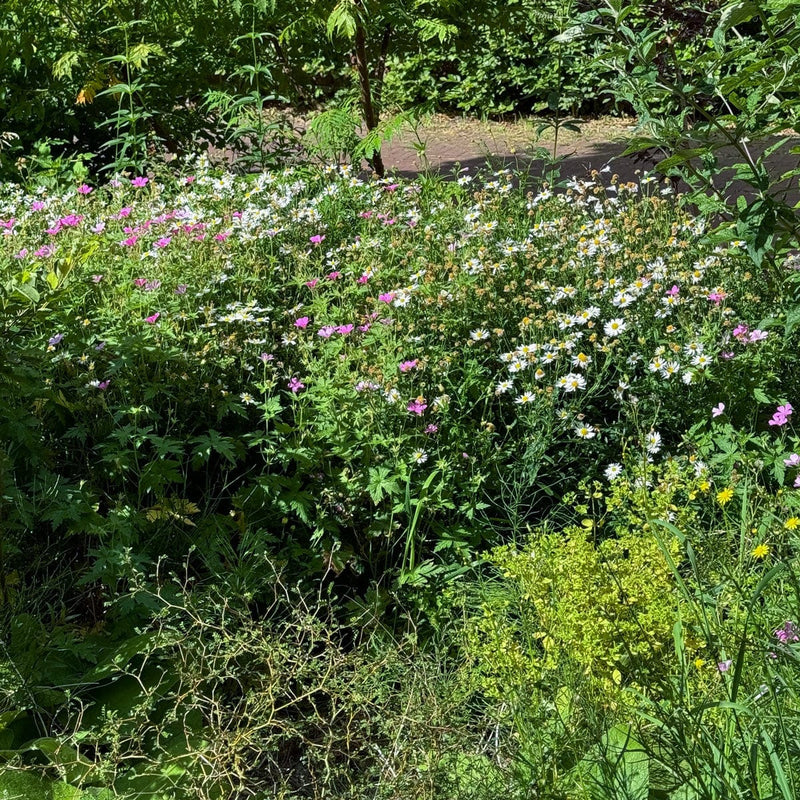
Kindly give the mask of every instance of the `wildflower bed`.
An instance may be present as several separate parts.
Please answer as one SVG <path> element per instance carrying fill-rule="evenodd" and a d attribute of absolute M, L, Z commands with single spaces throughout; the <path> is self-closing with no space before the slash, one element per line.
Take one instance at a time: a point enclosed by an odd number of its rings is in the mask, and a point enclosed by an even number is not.
<path fill-rule="evenodd" d="M 617 707 L 622 683 L 660 675 L 655 665 L 672 635 L 680 562 L 695 551 L 709 557 L 697 580 L 718 581 L 735 549 L 741 587 L 756 587 L 765 558 L 794 558 L 794 495 L 800 458 L 791 422 L 797 382 L 795 276 L 791 259 L 772 270 L 751 268 L 741 241 L 712 236 L 652 179 L 626 185 L 604 175 L 566 183 L 564 191 L 529 191 L 509 173 L 412 182 L 360 180 L 344 166 L 243 176 L 215 173 L 199 158 L 180 176 L 117 178 L 100 187 L 0 187 L 0 263 L 3 275 L 4 494 L 6 601 L 38 575 L 68 575 L 57 595 L 79 628 L 138 631 L 165 602 L 159 589 L 146 603 L 137 592 L 158 564 L 204 580 L 226 572 L 244 597 L 257 600 L 253 573 L 267 563 L 298 579 L 337 576 L 340 591 L 437 587 L 474 567 L 481 551 L 555 519 L 566 533 L 547 532 L 525 559 L 511 547 L 489 557 L 530 602 L 544 603 L 530 565 L 562 593 L 567 607 L 535 612 L 546 653 L 516 651 L 517 621 L 495 621 L 509 606 L 487 604 L 485 618 L 465 635 L 481 693 L 498 700 L 517 691 L 502 675 L 543 681 L 577 642 L 570 664 L 597 673 L 588 691 Z M 625 593 L 633 595 L 648 570 L 654 583 L 642 609 L 631 600 L 624 617 L 611 616 L 604 635 L 586 635 L 581 627 L 595 600 L 570 569 L 548 573 L 562 542 L 586 571 L 606 562 L 626 565 Z M 638 677 L 619 641 L 646 624 L 658 642 Z M 698 530 L 717 524 L 740 503 L 742 534 L 705 543 Z M 109 650 L 108 641 L 87 647 L 80 657 L 96 666 Z M 777 628 L 790 611 L 780 591 L 769 624 Z M 698 633 L 686 646 L 698 660 L 709 643 Z M 656 516 L 672 527 L 659 545 L 651 523 Z M 586 541 L 608 523 L 610 532 L 596 552 Z M 746 512 L 754 486 L 763 508 Z M 511 652 L 511 663 L 492 663 L 492 654 Z M 613 579 L 601 591 L 617 596 Z M 713 694 L 722 684 L 700 683 Z M 712 650 L 726 663 L 720 642 Z"/>

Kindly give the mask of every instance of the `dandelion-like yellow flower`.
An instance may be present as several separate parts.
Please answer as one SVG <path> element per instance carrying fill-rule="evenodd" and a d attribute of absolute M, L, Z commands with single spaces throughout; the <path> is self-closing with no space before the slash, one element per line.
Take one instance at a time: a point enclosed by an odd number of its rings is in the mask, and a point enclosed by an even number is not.
<path fill-rule="evenodd" d="M 770 550 L 769 546 L 765 543 L 761 543 L 752 550 L 751 554 L 755 559 L 760 560 L 765 558 L 769 554 Z"/>
<path fill-rule="evenodd" d="M 794 530 L 800 526 L 800 518 L 793 516 L 787 520 L 784 524 L 784 528 L 788 530 Z"/>
<path fill-rule="evenodd" d="M 732 487 L 727 487 L 717 493 L 716 498 L 717 502 L 722 506 L 728 503 L 732 498 L 734 493 Z"/>

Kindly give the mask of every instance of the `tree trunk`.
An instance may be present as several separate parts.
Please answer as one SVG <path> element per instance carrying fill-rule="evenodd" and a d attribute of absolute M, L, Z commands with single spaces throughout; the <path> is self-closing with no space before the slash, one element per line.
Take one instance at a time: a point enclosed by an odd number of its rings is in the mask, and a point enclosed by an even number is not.
<path fill-rule="evenodd" d="M 373 104 L 371 84 L 366 49 L 366 34 L 361 20 L 359 20 L 356 27 L 355 36 L 355 58 L 359 79 L 364 120 L 368 131 L 372 131 L 378 124 L 379 119 Z M 379 148 L 369 161 L 375 173 L 380 177 L 384 176 L 385 170 Z M 359 10 L 363 10 L 360 0 L 355 0 Z"/>

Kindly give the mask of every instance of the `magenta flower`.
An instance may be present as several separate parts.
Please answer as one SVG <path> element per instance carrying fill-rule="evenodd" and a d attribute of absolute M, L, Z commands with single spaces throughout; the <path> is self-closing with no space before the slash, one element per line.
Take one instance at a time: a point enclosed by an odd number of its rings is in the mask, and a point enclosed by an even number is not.
<path fill-rule="evenodd" d="M 319 281 L 318 277 L 313 279 L 306 282 L 305 283 L 306 286 L 311 289 L 315 288 Z"/>
<path fill-rule="evenodd" d="M 747 341 L 747 336 L 749 332 L 749 327 L 743 324 L 739 324 L 732 332 L 733 336 L 740 341 Z"/>
<path fill-rule="evenodd" d="M 318 330 L 318 336 L 326 339 L 331 337 L 335 330 L 335 327 L 329 325 L 325 326 Z"/>
<path fill-rule="evenodd" d="M 309 317 L 305 316 L 297 319 L 294 323 L 295 327 L 299 328 L 304 329 L 308 326 L 309 322 Z"/>
<path fill-rule="evenodd" d="M 116 214 L 117 219 L 122 219 L 127 218 L 131 214 L 132 210 L 130 207 L 124 207 Z"/>
<path fill-rule="evenodd" d="M 782 426 L 786 424 L 793 411 L 791 404 L 787 403 L 787 404 L 779 406 L 774 413 L 772 417 L 768 422 L 769 425 L 774 426 Z"/>
<path fill-rule="evenodd" d="M 343 335 L 348 335 L 352 332 L 354 328 L 354 324 L 347 324 L 336 327 L 336 333 Z"/>
<path fill-rule="evenodd" d="M 711 302 L 718 306 L 725 298 L 727 296 L 725 292 L 712 292 L 708 294 L 707 299 Z"/>
<path fill-rule="evenodd" d="M 38 200 L 31 203 L 31 211 L 39 211 L 44 209 L 45 205 L 43 201 Z"/>
<path fill-rule="evenodd" d="M 357 283 L 362 284 L 366 284 L 369 280 L 369 276 L 365 274 L 363 274 L 358 278 Z"/>
<path fill-rule="evenodd" d="M 399 186 L 400 185 L 396 183 L 386 186 L 385 189 L 388 192 L 394 192 Z"/>
<path fill-rule="evenodd" d="M 214 238 L 216 241 L 223 242 L 228 238 L 229 238 L 233 231 L 224 231 L 215 235 Z"/>
<path fill-rule="evenodd" d="M 383 293 L 378 296 L 379 301 L 389 304 L 393 301 L 394 297 L 393 293 Z"/>
<path fill-rule="evenodd" d="M 160 280 L 147 281 L 144 288 L 146 292 L 151 292 L 155 291 L 160 288 L 161 284 Z"/>
<path fill-rule="evenodd" d="M 792 621 L 786 621 L 782 627 L 774 631 L 775 637 L 783 644 L 787 644 L 800 641 L 800 637 L 798 627 Z"/>
<path fill-rule="evenodd" d="M 679 287 L 677 285 L 673 285 L 667 292 L 667 295 L 672 296 L 674 296 L 673 297 L 678 295 L 680 291 Z"/>
<path fill-rule="evenodd" d="M 147 285 L 147 281 L 145 278 L 141 277 L 133 280 L 133 282 L 136 287 L 141 288 Z"/>
<path fill-rule="evenodd" d="M 103 274 L 94 274 L 96 275 L 92 275 L 92 281 L 97 284 L 101 282 L 103 278 Z"/>
<path fill-rule="evenodd" d="M 419 416 L 423 414 L 427 408 L 427 404 L 423 403 L 418 399 L 408 403 L 407 410 Z"/>
<path fill-rule="evenodd" d="M 426 434 L 434 434 L 439 431 L 438 430 L 438 426 L 435 424 L 431 423 L 426 426 L 425 431 Z"/>
<path fill-rule="evenodd" d="M 800 456 L 796 453 L 792 453 L 788 458 L 784 460 L 784 465 L 790 467 L 795 467 L 800 466 Z"/>
<path fill-rule="evenodd" d="M 332 271 L 326 276 L 328 280 L 334 281 L 338 279 L 340 277 L 341 273 L 338 271 Z"/>
<path fill-rule="evenodd" d="M 292 377 L 288 383 L 287 382 L 287 387 L 296 395 L 301 389 L 305 388 L 305 384 L 304 384 L 296 377 Z"/>
<path fill-rule="evenodd" d="M 121 246 L 131 247 L 136 244 L 138 240 L 138 236 L 133 235 L 120 242 Z"/>
<path fill-rule="evenodd" d="M 326 237 L 323 235 L 316 234 L 318 235 L 311 236 L 310 238 L 310 242 L 315 245 L 321 244 L 323 240 L 324 241 Z"/>
<path fill-rule="evenodd" d="M 274 360 L 274 355 L 266 352 L 262 352 L 259 356 L 260 360 L 265 364 Z"/>
<path fill-rule="evenodd" d="M 142 176 L 138 176 L 131 181 L 131 185 L 137 188 L 141 188 L 147 185 L 150 180 L 146 177 Z"/>
<path fill-rule="evenodd" d="M 153 325 L 157 322 L 160 316 L 160 312 L 157 312 L 152 315 L 146 318 L 145 321 L 149 324 Z"/>
<path fill-rule="evenodd" d="M 364 219 L 369 219 L 372 217 L 373 213 L 372 211 L 362 211 L 364 212 L 360 212 L 359 216 Z"/>
<path fill-rule="evenodd" d="M 763 340 L 768 337 L 768 333 L 762 330 L 756 329 L 750 333 L 748 338 L 748 342 L 751 343 Z"/>
<path fill-rule="evenodd" d="M 187 176 L 184 180 L 185 185 L 191 185 L 196 180 L 195 176 L 191 175 L 193 176 Z"/>
<path fill-rule="evenodd" d="M 399 369 L 401 373 L 406 373 L 414 369 L 418 366 L 418 359 L 410 360 L 399 363 Z"/>
<path fill-rule="evenodd" d="M 180 284 L 174 289 L 174 294 L 178 295 L 182 295 L 185 294 L 188 288 L 186 284 Z"/>
<path fill-rule="evenodd" d="M 29 252 L 27 248 L 23 248 L 17 252 L 14 256 L 14 258 L 20 260 L 26 258 Z"/>
<path fill-rule="evenodd" d="M 717 406 L 713 408 L 711 414 L 713 418 L 719 417 L 724 413 L 725 407 L 724 403 L 720 402 Z"/>
<path fill-rule="evenodd" d="M 40 248 L 34 252 L 34 255 L 42 258 L 52 256 L 55 252 L 55 248 L 47 245 Z"/>
<path fill-rule="evenodd" d="M 361 332 L 365 333 L 369 331 L 371 327 L 371 323 L 365 323 L 365 324 L 358 326 L 358 330 Z"/>
<path fill-rule="evenodd" d="M 727 673 L 732 665 L 732 660 L 726 660 L 718 663 L 717 668 L 720 673 Z"/>
<path fill-rule="evenodd" d="M 108 387 L 110 383 L 110 379 L 106 380 L 98 383 L 96 388 L 101 389 L 99 390 L 104 390 Z"/>
<path fill-rule="evenodd" d="M 171 237 L 167 236 L 159 238 L 155 243 L 155 247 L 156 246 L 160 248 L 164 248 L 168 246 L 171 241 Z"/>
<path fill-rule="evenodd" d="M 93 190 L 93 188 L 84 183 L 79 188 L 78 186 L 77 192 L 81 194 L 86 195 L 90 194 Z"/>

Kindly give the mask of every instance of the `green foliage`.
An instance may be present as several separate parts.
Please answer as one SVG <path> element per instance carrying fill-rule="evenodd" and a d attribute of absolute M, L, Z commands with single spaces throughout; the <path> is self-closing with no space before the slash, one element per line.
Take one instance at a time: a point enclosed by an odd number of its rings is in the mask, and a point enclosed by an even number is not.
<path fill-rule="evenodd" d="M 689 23 L 666 25 L 636 18 L 634 8 L 612 0 L 599 10 L 600 25 L 592 24 L 583 29 L 599 36 L 604 44 L 600 61 L 619 75 L 614 91 L 633 106 L 639 118 L 640 135 L 630 144 L 629 152 L 657 147 L 664 155 L 658 167 L 662 173 L 683 179 L 692 188 L 686 199 L 706 213 L 722 216 L 718 239 L 738 237 L 746 241 L 749 255 L 758 267 L 797 246 L 798 222 L 792 202 L 787 200 L 787 187 L 798 179 L 796 168 L 782 175 L 770 174 L 768 156 L 780 149 L 788 149 L 789 140 L 782 133 L 796 127 L 798 95 L 797 74 L 799 33 L 793 4 L 761 7 L 753 3 L 729 2 L 718 8 L 687 9 Z M 725 151 L 733 156 L 733 168 L 727 173 L 720 169 L 720 158 Z"/>

